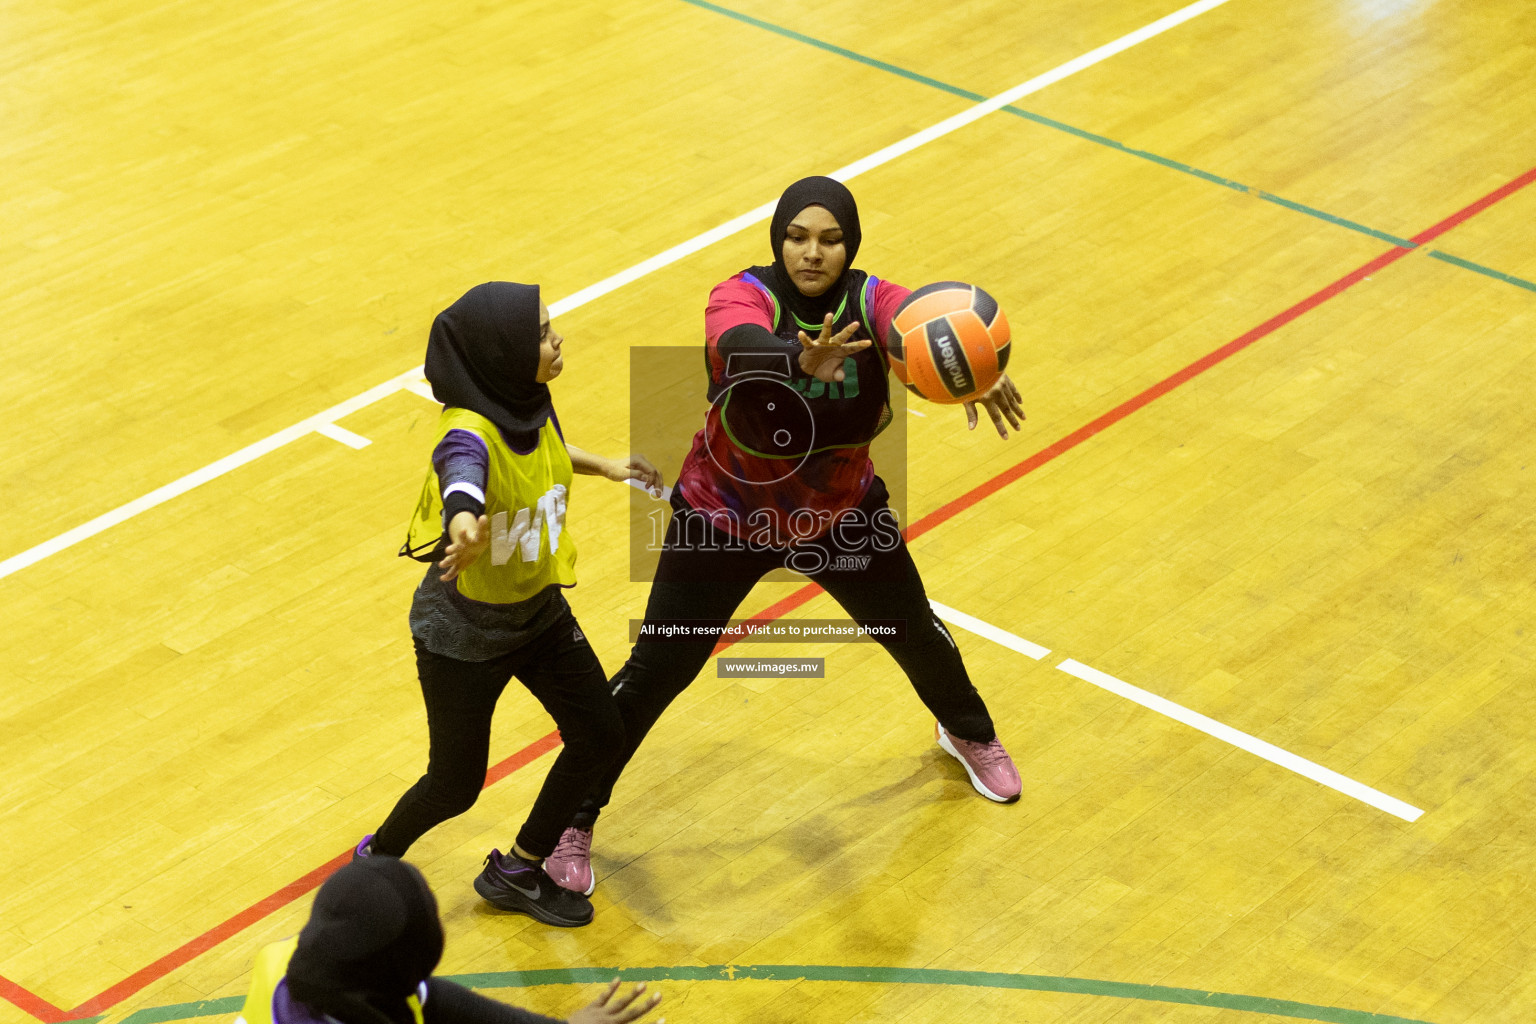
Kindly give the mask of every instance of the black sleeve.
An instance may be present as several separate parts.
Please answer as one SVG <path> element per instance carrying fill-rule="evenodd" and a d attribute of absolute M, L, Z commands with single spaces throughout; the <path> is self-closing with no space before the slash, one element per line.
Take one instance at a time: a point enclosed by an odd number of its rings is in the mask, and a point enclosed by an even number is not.
<path fill-rule="evenodd" d="M 565 1024 L 559 1019 L 549 1017 L 488 998 L 452 981 L 434 977 L 428 980 L 428 997 L 423 1007 L 424 1024 Z"/>
<path fill-rule="evenodd" d="M 788 342 L 758 324 L 745 323 L 729 328 L 717 340 L 716 349 L 727 365 L 727 378 L 750 373 L 763 373 L 786 377 L 794 375 L 789 361 L 797 359 L 802 347 L 796 342 Z"/>
<path fill-rule="evenodd" d="M 477 518 L 484 513 L 484 504 L 473 496 L 463 491 L 456 491 L 445 498 L 443 512 L 443 523 L 445 529 L 459 511 L 469 511 Z"/>
<path fill-rule="evenodd" d="M 738 352 L 782 351 L 790 344 L 759 324 L 742 323 L 728 329 L 718 338 L 716 349 L 723 354 Z"/>

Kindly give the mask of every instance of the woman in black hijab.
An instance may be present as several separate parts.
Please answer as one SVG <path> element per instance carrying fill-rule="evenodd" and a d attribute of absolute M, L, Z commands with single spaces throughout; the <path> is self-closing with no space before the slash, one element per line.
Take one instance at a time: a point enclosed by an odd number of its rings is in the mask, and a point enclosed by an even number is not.
<path fill-rule="evenodd" d="M 574 849 L 589 849 L 592 826 L 625 765 L 663 710 L 691 681 L 710 656 L 722 629 L 756 582 L 775 568 L 791 568 L 821 585 L 862 626 L 885 645 L 936 720 L 937 743 L 960 762 L 978 793 L 1001 804 L 1019 799 L 1020 779 L 949 633 L 933 613 L 869 455 L 869 443 L 891 420 L 884 344 L 891 317 L 910 291 L 852 267 L 862 236 L 856 204 L 847 188 L 831 178 L 814 177 L 793 183 L 781 197 L 770 224 L 773 264 L 751 267 L 714 288 L 705 314 L 710 411 L 686 458 L 671 499 L 674 511 L 649 597 L 646 623 L 687 620 L 695 626 L 684 643 L 647 629 L 613 682 L 626 733 L 625 747 L 573 821 Z M 1005 376 L 966 408 L 972 430 L 978 404 L 987 409 L 1002 438 L 1005 420 L 1018 430 L 1023 414 L 1016 386 Z M 898 624 L 899 636 L 873 629 L 878 623 Z M 566 870 L 590 878 L 590 862 Z"/>
<path fill-rule="evenodd" d="M 553 328 L 535 286 L 493 281 L 473 288 L 435 319 L 429 338 L 424 370 L 442 409 L 432 456 L 403 553 L 432 563 L 416 590 L 409 615 L 431 746 L 426 774 L 403 795 L 382 825 L 358 844 L 356 856 L 402 856 L 424 832 L 474 805 L 486 779 L 492 714 L 506 685 L 514 676 L 539 700 L 558 725 L 564 744 L 507 855 L 492 849 L 474 886 L 493 905 L 563 927 L 586 924 L 594 912 L 585 892 L 545 869 L 581 799 L 605 770 L 622 742 L 623 728 L 608 681 L 561 591 L 575 584 L 576 542 L 565 521 L 573 472 L 659 487 L 660 475 L 642 455 L 616 461 L 585 452 L 564 442 L 547 385 L 563 370 L 562 337 Z"/>
<path fill-rule="evenodd" d="M 561 1024 L 558 1020 L 483 997 L 455 982 L 431 976 L 443 953 L 444 937 L 434 896 L 418 870 L 398 859 L 381 856 L 353 862 L 333 874 L 318 890 L 310 917 L 298 936 L 265 947 L 256 957 L 250 991 L 236 1024 Z M 570 1016 L 568 1024 L 624 1024 L 644 1016 L 661 1001 L 659 993 L 641 1002 L 642 983 L 627 996 L 619 995 L 617 978 L 590 1004 Z"/>

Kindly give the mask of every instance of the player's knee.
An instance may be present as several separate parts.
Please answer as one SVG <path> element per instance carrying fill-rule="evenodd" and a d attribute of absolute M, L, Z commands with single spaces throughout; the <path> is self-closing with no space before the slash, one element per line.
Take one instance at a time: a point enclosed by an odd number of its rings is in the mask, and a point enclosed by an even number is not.
<path fill-rule="evenodd" d="M 483 787 L 479 781 L 466 778 L 454 780 L 441 780 L 430 786 L 426 796 L 427 800 L 437 813 L 443 815 L 444 819 L 462 814 L 470 810 L 477 801 Z"/>
<path fill-rule="evenodd" d="M 919 648 L 953 651 L 958 650 L 956 643 L 942 622 L 935 616 L 931 615 L 925 618 L 920 618 L 915 621 L 909 621 L 906 643 Z"/>
<path fill-rule="evenodd" d="M 571 736 L 562 736 L 570 753 L 586 764 L 608 764 L 619 755 L 627 734 L 619 709 L 610 702 L 594 709 L 583 717 L 580 728 L 571 730 Z"/>

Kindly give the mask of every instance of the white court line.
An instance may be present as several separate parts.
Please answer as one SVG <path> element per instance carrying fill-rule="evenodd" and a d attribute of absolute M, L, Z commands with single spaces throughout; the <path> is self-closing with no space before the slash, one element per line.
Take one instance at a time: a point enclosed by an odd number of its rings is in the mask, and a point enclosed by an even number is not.
<path fill-rule="evenodd" d="M 944 621 L 969 631 L 1038 661 L 1050 653 L 1049 649 L 1022 638 L 969 615 L 930 599 L 929 603 L 937 616 Z"/>
<path fill-rule="evenodd" d="M 1420 809 L 1269 743 L 1069 658 L 1059 664 L 1058 669 L 1164 715 L 1351 797 L 1411 822 L 1416 821 L 1424 812 Z M 930 599 L 929 603 L 941 619 L 1037 660 L 1050 653 L 1048 649 Z"/>
<path fill-rule="evenodd" d="M 1424 812 L 1420 809 L 1306 759 L 1076 661 L 1069 658 L 1057 666 L 1060 670 L 1176 720 L 1328 787 L 1410 822 L 1416 821 Z"/>
<path fill-rule="evenodd" d="M 322 425 L 357 411 L 398 390 L 405 381 L 420 376 L 420 366 L 407 373 L 377 386 L 257 442 L 21 553 L 0 562 L 0 579 L 25 568 L 223 475 L 316 430 Z"/>
<path fill-rule="evenodd" d="M 371 444 L 371 440 L 334 423 L 323 423 L 315 428 L 315 432 L 323 435 L 346 445 L 356 450 L 366 447 Z"/>
<path fill-rule="evenodd" d="M 417 379 L 403 385 L 403 389 L 419 396 L 431 402 L 437 403 L 437 399 L 432 391 L 430 384 L 423 379 Z"/>
<path fill-rule="evenodd" d="M 283 430 L 30 549 L 0 561 L 0 579 L 21 570 L 229 472 L 288 443 L 403 388 L 410 388 L 422 376 L 420 365 L 357 396 Z M 1224 4 L 1230 0 L 1200 0 L 967 109 L 829 174 L 844 182 L 948 134 L 1014 102 Z M 551 317 L 568 312 L 769 218 L 777 201 L 773 200 L 612 276 L 549 304 Z"/>

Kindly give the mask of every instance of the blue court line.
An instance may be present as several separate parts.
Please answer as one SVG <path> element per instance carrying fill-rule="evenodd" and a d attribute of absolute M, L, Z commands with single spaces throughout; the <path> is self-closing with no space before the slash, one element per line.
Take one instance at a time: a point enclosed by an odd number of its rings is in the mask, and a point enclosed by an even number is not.
<path fill-rule="evenodd" d="M 1001 109 L 1021 118 L 1160 165 L 1314 218 L 1407 249 L 1419 248 L 1418 244 L 1345 218 L 1145 150 L 1138 149 L 1101 135 L 1010 105 Z M 988 99 L 984 95 L 953 85 L 705 0 L 681 0 L 692 5 L 910 80 L 976 102 Z M 1536 283 L 1531 282 L 1449 254 L 1441 250 L 1428 250 L 1427 254 L 1455 266 L 1535 292 Z"/>
<path fill-rule="evenodd" d="M 1249 995 L 1082 978 L 920 968 L 819 965 L 684 965 L 641 968 L 560 968 L 444 976 L 471 989 L 499 989 L 561 984 L 604 984 L 616 977 L 626 982 L 759 980 L 928 985 L 1061 993 L 1208 1007 L 1332 1024 L 1428 1024 L 1417 1019 Z M 126 1016 L 119 1024 L 157 1024 L 238 1012 L 245 998 L 237 996 L 140 1010 Z"/>

